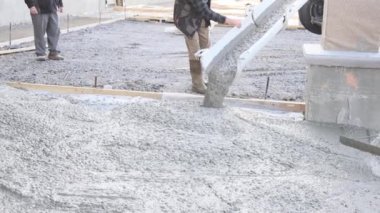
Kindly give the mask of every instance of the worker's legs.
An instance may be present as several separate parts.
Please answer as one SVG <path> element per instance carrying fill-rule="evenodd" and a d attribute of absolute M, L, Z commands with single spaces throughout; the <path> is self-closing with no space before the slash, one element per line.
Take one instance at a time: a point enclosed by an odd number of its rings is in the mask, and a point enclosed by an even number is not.
<path fill-rule="evenodd" d="M 187 37 L 185 37 L 188 50 L 189 58 L 190 71 L 192 80 L 192 90 L 195 92 L 203 94 L 206 92 L 206 86 L 204 83 L 202 74 L 201 65 L 199 59 L 195 57 L 195 53 L 200 50 L 199 37 L 198 33 L 194 33 L 196 34 L 191 38 Z"/>
<path fill-rule="evenodd" d="M 188 50 L 189 60 L 192 61 L 198 60 L 199 59 L 195 57 L 195 53 L 200 50 L 199 37 L 197 31 L 192 38 L 185 36 L 186 45 Z"/>
<path fill-rule="evenodd" d="M 199 41 L 200 47 L 200 49 L 206 49 L 210 47 L 211 46 L 210 37 L 210 32 L 209 27 L 206 27 L 206 25 L 204 21 L 202 22 L 202 26 L 198 32 Z"/>
<path fill-rule="evenodd" d="M 200 61 L 196 56 L 195 58 L 195 53 L 199 51 L 201 47 L 206 48 L 209 46 L 208 31 L 205 26 L 203 21 L 201 29 L 197 32 L 195 34 L 192 38 L 186 37 L 185 36 L 189 57 L 190 71 L 192 79 L 192 90 L 195 92 L 203 94 L 205 93 L 207 88 L 205 84 L 203 79 L 201 66 Z M 206 30 L 207 32 L 207 37 L 206 34 Z"/>
<path fill-rule="evenodd" d="M 58 43 L 60 36 L 59 19 L 57 13 L 53 13 L 49 14 L 49 20 L 48 20 L 46 32 L 47 32 L 47 36 L 49 51 L 49 59 L 57 60 L 61 60 L 63 59 L 60 55 L 59 57 Z"/>
<path fill-rule="evenodd" d="M 206 49 L 210 48 L 211 44 L 210 37 L 210 32 L 209 27 L 206 27 L 206 24 L 203 20 L 202 26 L 198 32 L 199 39 L 200 49 Z M 201 66 L 200 63 L 200 61 L 197 62 L 199 62 L 199 66 Z"/>
<path fill-rule="evenodd" d="M 34 40 L 35 44 L 36 52 L 37 57 L 46 55 L 46 43 L 44 37 L 46 30 L 49 17 L 47 14 L 40 14 L 36 15 L 32 15 L 32 20 L 34 32 Z"/>
<path fill-rule="evenodd" d="M 49 14 L 49 20 L 47 24 L 47 30 L 46 28 L 49 51 L 52 52 L 57 52 L 58 50 L 57 48 L 60 35 L 59 22 L 58 16 L 56 13 L 53 13 Z"/>

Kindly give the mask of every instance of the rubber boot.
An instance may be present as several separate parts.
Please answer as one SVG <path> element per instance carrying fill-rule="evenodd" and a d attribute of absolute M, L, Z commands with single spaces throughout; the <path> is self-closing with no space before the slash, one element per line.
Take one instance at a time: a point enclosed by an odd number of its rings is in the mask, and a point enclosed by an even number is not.
<path fill-rule="evenodd" d="M 190 71 L 192 79 L 192 91 L 197 93 L 204 94 L 206 93 L 207 88 L 203 79 L 202 73 L 201 64 L 199 60 L 190 60 Z"/>

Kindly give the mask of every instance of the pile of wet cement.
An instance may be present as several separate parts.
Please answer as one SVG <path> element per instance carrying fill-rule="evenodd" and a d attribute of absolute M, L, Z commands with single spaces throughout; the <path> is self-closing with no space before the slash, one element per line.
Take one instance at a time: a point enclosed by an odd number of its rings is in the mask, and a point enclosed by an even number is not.
<path fill-rule="evenodd" d="M 243 52 L 247 50 L 261 38 L 285 13 L 288 6 L 295 0 L 285 0 L 280 3 L 274 4 L 275 8 L 270 8 L 274 11 L 265 16 L 264 20 L 260 21 L 264 24 L 262 24 L 252 28 L 248 34 L 238 41 L 234 41 L 236 43 L 222 59 L 213 67 L 209 73 L 208 78 L 208 88 L 205 97 L 204 102 L 204 106 L 209 107 L 223 107 L 224 98 L 228 93 L 229 89 L 231 85 L 235 79 L 237 72 L 237 61 L 239 57 Z"/>
<path fill-rule="evenodd" d="M 290 211 L 303 212 L 345 212 L 353 211 L 374 212 L 380 208 L 380 179 L 375 177 L 362 159 L 361 154 L 339 144 L 335 133 L 329 128 L 320 128 L 301 121 L 299 114 L 286 114 L 237 108 L 212 109 L 199 107 L 199 102 L 162 102 L 137 99 L 96 96 L 62 96 L 47 94 L 37 94 L 0 86 L 0 212 L 75 211 L 86 212 L 147 212 L 192 212 L 233 211 L 278 212 Z"/>

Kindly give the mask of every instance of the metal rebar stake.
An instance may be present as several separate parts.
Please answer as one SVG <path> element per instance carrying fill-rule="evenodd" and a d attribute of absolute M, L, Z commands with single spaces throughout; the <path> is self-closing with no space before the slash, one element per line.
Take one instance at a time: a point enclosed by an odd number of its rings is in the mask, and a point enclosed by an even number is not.
<path fill-rule="evenodd" d="M 94 88 L 97 88 L 98 78 L 99 77 L 95 76 L 94 81 Z"/>
<path fill-rule="evenodd" d="M 124 13 L 125 21 L 127 19 L 126 12 L 126 2 L 127 1 L 123 0 Z"/>
<path fill-rule="evenodd" d="M 267 97 L 268 90 L 269 88 L 270 78 L 268 75 L 267 80 L 267 82 L 266 87 L 264 100 L 265 99 L 266 101 Z"/>
<path fill-rule="evenodd" d="M 97 2 L 99 2 L 98 6 L 99 18 L 99 25 L 101 22 L 101 1 L 100 0 Z"/>
<path fill-rule="evenodd" d="M 70 25 L 69 18 L 69 14 L 67 14 L 67 34 L 69 31 L 69 23 Z"/>
<path fill-rule="evenodd" d="M 12 24 L 10 21 L 9 28 L 9 49 L 11 49 L 12 45 Z"/>

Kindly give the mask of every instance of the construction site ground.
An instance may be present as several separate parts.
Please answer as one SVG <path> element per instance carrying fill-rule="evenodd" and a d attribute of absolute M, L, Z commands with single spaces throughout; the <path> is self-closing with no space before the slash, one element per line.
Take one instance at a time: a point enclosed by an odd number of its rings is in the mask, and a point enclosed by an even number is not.
<path fill-rule="evenodd" d="M 121 21 L 116 23 L 62 35 L 60 46 L 62 53 L 65 57 L 65 61 L 41 63 L 34 60 L 35 56 L 32 52 L 3 56 L 0 59 L 2 70 L 0 74 L 0 79 L 7 81 L 18 81 L 34 83 L 81 86 L 93 86 L 96 76 L 100 85 L 110 85 L 114 88 L 123 89 L 145 91 L 190 92 L 191 87 L 186 48 L 183 36 L 172 33 L 173 24 L 148 23 Z M 319 37 L 302 30 L 287 30 L 282 33 L 249 65 L 247 69 L 235 83 L 232 87 L 230 95 L 236 97 L 245 97 L 264 98 L 267 77 L 271 77 L 268 92 L 268 98 L 280 100 L 293 100 L 302 101 L 303 97 L 307 66 L 302 53 L 302 44 L 309 42 L 319 42 Z M 211 38 L 215 42 L 231 28 L 215 27 L 212 31 Z M 20 46 L 30 46 L 34 44 L 30 43 Z"/>
<path fill-rule="evenodd" d="M 110 85 L 114 88 L 132 90 L 190 93 L 191 86 L 186 49 L 183 36 L 173 33 L 172 25 L 165 24 L 121 21 L 63 35 L 60 41 L 64 61 L 37 62 L 32 52 L 0 56 L 0 212 L 255 212 L 377 212 L 380 207 L 380 195 L 379 158 L 344 146 L 339 143 L 339 135 L 358 136 L 367 136 L 368 132 L 355 128 L 316 124 L 303 121 L 303 114 L 233 106 L 215 109 L 201 107 L 201 102 L 188 100 L 173 102 L 137 98 L 85 95 L 65 95 L 19 90 L 6 86 L 6 81 L 19 81 L 32 83 L 83 86 L 93 86 L 96 76 L 98 86 Z M 247 68 L 231 88 L 229 96 L 263 98 L 268 75 L 270 79 L 268 98 L 278 100 L 303 100 L 307 66 L 302 56 L 302 44 L 319 42 L 320 37 L 303 30 L 286 30 L 276 37 Z M 229 28 L 216 26 L 212 32 L 213 42 L 217 41 Z"/>

